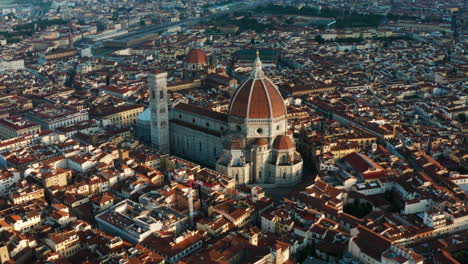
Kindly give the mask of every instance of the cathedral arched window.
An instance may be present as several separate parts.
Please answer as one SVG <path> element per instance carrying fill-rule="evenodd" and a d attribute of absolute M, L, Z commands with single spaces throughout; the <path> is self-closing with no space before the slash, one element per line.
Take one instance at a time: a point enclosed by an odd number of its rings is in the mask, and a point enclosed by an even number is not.
<path fill-rule="evenodd" d="M 287 178 L 286 177 L 286 172 L 283 172 L 283 179 Z"/>
<path fill-rule="evenodd" d="M 162 91 L 160 91 L 160 99 L 163 99 L 164 97 L 164 92 Z"/>

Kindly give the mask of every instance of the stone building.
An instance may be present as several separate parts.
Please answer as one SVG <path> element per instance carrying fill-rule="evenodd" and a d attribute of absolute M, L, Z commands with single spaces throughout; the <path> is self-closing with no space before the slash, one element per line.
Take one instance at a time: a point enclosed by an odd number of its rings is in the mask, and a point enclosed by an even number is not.
<path fill-rule="evenodd" d="M 189 104 L 181 103 L 174 103 L 169 107 L 167 102 L 167 77 L 165 73 L 149 74 L 151 115 L 151 126 L 152 142 L 154 147 L 164 152 L 170 152 L 211 167 L 242 184 L 281 185 L 289 185 L 298 183 L 302 176 L 303 161 L 300 155 L 296 150 L 292 135 L 288 129 L 286 106 L 277 86 L 263 73 L 261 58 L 257 54 L 250 77 L 241 84 L 234 94 L 230 104 L 229 113 L 221 113 Z"/>
<path fill-rule="evenodd" d="M 198 71 L 203 70 L 204 67 L 208 65 L 208 57 L 204 51 L 202 49 L 198 48 L 193 48 L 195 49 L 191 49 L 187 55 L 185 63 L 185 67 L 187 71 Z"/>

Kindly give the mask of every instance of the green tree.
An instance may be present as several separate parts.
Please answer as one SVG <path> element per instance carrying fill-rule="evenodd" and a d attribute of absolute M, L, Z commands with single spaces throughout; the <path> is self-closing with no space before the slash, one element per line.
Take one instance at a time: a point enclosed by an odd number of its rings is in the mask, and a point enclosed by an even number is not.
<path fill-rule="evenodd" d="M 321 44 L 325 42 L 325 41 L 321 35 L 319 34 L 320 35 L 316 35 L 315 40 L 319 43 Z"/>
<path fill-rule="evenodd" d="M 362 202 L 362 203 L 357 199 L 355 199 L 353 203 L 345 205 L 344 210 L 344 212 L 359 218 L 363 218 L 364 217 L 372 211 L 372 205 L 367 202 Z"/>
<path fill-rule="evenodd" d="M 465 113 L 461 113 L 457 115 L 456 120 L 463 124 L 464 123 L 466 122 L 466 117 Z"/>
<path fill-rule="evenodd" d="M 453 253 L 452 256 L 456 259 L 461 263 L 467 263 L 468 261 L 468 250 L 464 249 L 461 250 Z"/>

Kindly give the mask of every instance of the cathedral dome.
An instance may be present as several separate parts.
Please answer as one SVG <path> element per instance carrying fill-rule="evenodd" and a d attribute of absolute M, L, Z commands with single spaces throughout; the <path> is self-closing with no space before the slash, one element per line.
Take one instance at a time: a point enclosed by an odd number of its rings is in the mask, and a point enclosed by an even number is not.
<path fill-rule="evenodd" d="M 262 64 L 258 56 L 258 51 L 254 66 L 250 78 L 243 83 L 237 90 L 232 98 L 230 108 L 230 115 L 244 118 L 265 119 L 275 118 L 286 114 L 286 108 L 282 97 L 278 89 L 269 78 L 266 77 L 262 69 Z"/>
<path fill-rule="evenodd" d="M 268 144 L 268 142 L 263 138 L 260 138 L 256 139 L 253 143 L 253 145 L 258 146 L 263 146 Z"/>
<path fill-rule="evenodd" d="M 208 58 L 206 54 L 203 50 L 199 48 L 195 48 L 195 49 L 190 50 L 186 58 L 186 62 L 190 64 L 207 64 L 208 62 Z"/>
<path fill-rule="evenodd" d="M 294 148 L 294 144 L 290 138 L 290 137 L 283 135 L 278 135 L 274 141 L 273 145 L 273 149 L 280 150 L 286 150 Z"/>

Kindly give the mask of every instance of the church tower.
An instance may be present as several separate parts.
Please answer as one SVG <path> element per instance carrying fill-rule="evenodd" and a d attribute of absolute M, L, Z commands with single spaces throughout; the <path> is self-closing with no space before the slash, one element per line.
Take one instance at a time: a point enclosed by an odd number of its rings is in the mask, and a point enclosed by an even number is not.
<path fill-rule="evenodd" d="M 152 146 L 158 150 L 165 153 L 170 153 L 169 140 L 169 123 L 168 108 L 167 85 L 167 72 L 156 71 L 156 72 L 148 74 L 148 84 L 150 96 L 151 120 L 151 138 Z"/>

